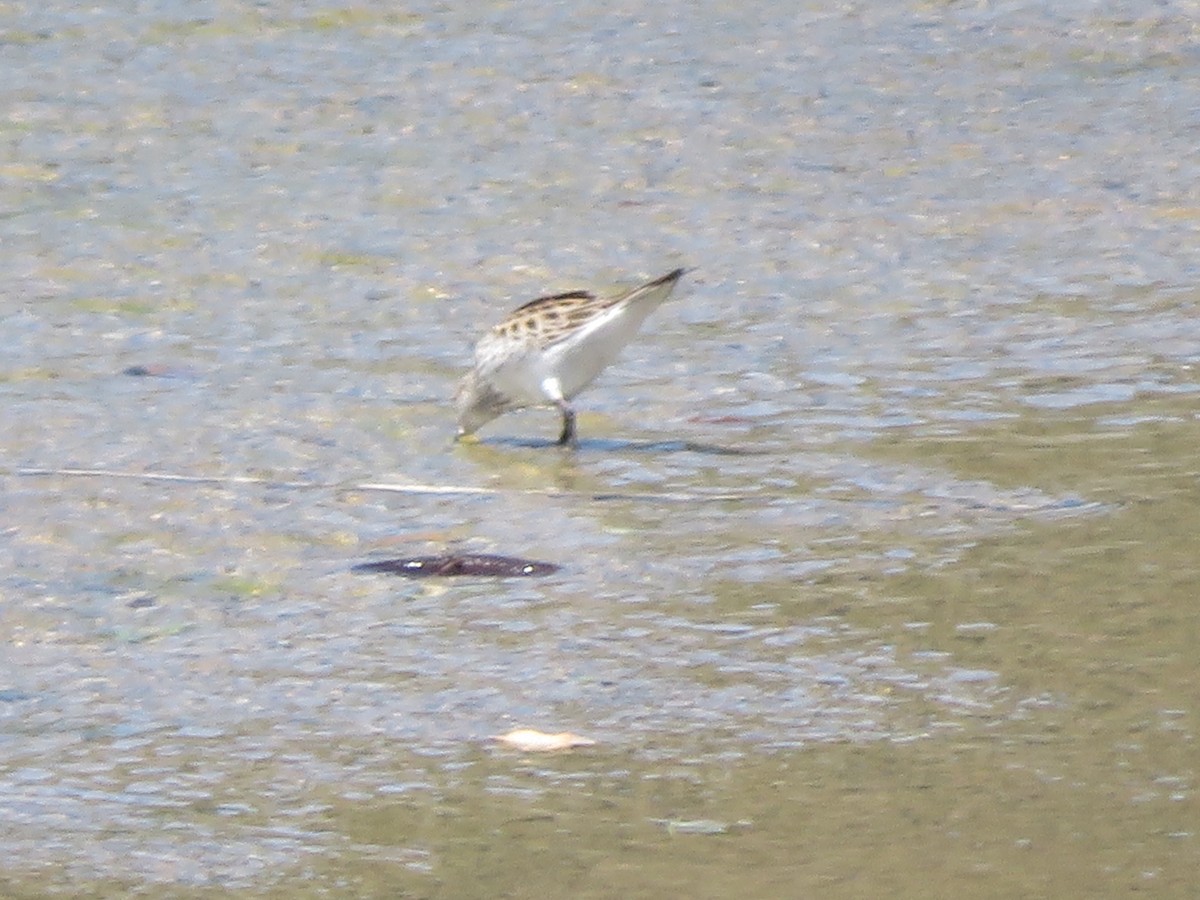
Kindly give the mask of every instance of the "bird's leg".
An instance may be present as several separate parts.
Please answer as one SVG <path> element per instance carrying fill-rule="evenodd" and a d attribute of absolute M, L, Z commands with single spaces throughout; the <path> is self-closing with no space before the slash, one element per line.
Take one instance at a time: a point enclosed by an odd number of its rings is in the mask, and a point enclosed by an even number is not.
<path fill-rule="evenodd" d="M 574 446 L 576 443 L 576 417 L 574 412 L 564 399 L 557 404 L 563 418 L 562 430 L 557 443 L 561 446 Z"/>
<path fill-rule="evenodd" d="M 550 376 L 543 381 L 541 386 L 547 397 L 561 412 L 563 421 L 562 430 L 557 442 L 559 446 L 574 446 L 576 442 L 576 426 L 575 413 L 564 396 L 561 384 L 557 377 Z"/>

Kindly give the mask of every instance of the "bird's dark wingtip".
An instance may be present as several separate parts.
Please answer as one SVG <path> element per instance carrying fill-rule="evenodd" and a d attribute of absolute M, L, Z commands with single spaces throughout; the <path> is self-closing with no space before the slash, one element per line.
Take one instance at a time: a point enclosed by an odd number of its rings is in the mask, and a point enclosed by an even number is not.
<path fill-rule="evenodd" d="M 687 268 L 679 267 L 650 283 L 654 286 L 677 282 L 683 275 L 695 270 L 695 268 Z"/>

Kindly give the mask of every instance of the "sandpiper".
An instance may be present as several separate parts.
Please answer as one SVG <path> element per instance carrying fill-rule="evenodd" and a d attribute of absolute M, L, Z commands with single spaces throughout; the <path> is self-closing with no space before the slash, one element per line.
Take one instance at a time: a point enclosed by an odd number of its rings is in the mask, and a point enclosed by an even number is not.
<path fill-rule="evenodd" d="M 601 298 L 587 291 L 574 291 L 536 299 L 523 305 L 482 336 L 475 347 L 474 367 L 461 381 L 455 398 L 459 437 L 468 436 L 501 414 L 531 406 L 555 406 L 563 415 L 559 445 L 576 442 L 575 413 L 569 403 L 611 363 L 636 332 L 648 315 L 666 300 L 685 271 L 681 268 L 613 297 Z"/>

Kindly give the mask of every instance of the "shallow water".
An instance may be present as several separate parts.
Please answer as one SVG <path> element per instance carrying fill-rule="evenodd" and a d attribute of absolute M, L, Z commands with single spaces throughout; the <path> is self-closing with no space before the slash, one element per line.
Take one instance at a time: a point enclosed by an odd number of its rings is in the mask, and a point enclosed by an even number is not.
<path fill-rule="evenodd" d="M 1134 889 L 1187 897 L 1200 866 L 1194 762 L 1196 531 L 1198 190 L 1196 29 L 1185 4 L 824 5 L 380 6 L 161 4 L 0 10 L 7 115 L 0 150 L 0 510 L 0 857 L 4 893 L 469 896 L 1123 895 Z M 614 368 L 580 399 L 581 447 L 558 450 L 554 415 L 536 410 L 499 419 L 476 445 L 453 446 L 449 398 L 476 334 L 514 305 L 548 290 L 625 285 L 678 265 L 697 265 Z M 546 579 L 405 580 L 351 572 L 361 561 L 452 552 L 505 554 L 561 565 Z M 583 734 L 598 744 L 568 754 L 529 757 L 488 741 L 516 726 Z"/>

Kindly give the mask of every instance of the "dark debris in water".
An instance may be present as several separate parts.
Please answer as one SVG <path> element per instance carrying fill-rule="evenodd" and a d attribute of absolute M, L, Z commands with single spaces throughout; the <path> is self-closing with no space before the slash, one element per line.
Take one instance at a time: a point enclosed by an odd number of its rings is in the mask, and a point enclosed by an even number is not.
<path fill-rule="evenodd" d="M 381 573 L 413 578 L 471 576 L 480 577 L 536 577 L 548 575 L 558 571 L 560 567 L 554 564 L 498 555 L 482 554 L 454 554 L 441 556 L 428 556 L 382 560 L 355 565 L 351 571 L 359 573 Z"/>
<path fill-rule="evenodd" d="M 156 378 L 179 378 L 186 379 L 195 377 L 195 373 L 190 369 L 183 367 L 178 367 L 167 364 L 152 363 L 143 365 L 133 365 L 122 370 L 122 375 L 133 377 Z"/>

